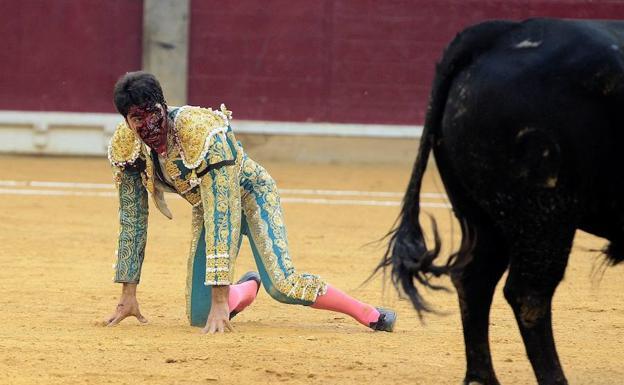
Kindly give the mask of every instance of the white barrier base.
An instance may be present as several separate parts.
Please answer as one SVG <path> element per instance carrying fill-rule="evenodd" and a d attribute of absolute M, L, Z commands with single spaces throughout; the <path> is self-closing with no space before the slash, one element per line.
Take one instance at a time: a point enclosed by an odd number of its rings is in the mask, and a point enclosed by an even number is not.
<path fill-rule="evenodd" d="M 0 153 L 75 155 L 105 155 L 110 138 L 121 119 L 119 114 L 55 112 L 10 111 L 0 111 Z M 235 132 L 243 134 L 272 135 L 290 135 L 309 136 L 414 139 L 420 138 L 423 126 L 350 124 L 282 122 L 234 120 L 233 125 Z"/>

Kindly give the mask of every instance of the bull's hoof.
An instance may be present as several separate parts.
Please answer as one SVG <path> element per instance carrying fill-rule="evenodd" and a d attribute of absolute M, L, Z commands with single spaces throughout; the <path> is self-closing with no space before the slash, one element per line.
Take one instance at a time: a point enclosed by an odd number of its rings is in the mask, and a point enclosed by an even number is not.
<path fill-rule="evenodd" d="M 489 380 L 481 380 L 471 379 L 469 380 L 465 379 L 462 384 L 463 385 L 500 385 L 500 384 L 496 378 Z"/>

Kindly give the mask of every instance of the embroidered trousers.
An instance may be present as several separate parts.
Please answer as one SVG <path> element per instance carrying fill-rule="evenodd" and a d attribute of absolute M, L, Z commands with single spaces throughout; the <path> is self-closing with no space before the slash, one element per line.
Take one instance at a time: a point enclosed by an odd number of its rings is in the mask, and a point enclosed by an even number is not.
<path fill-rule="evenodd" d="M 296 272 L 291 260 L 278 190 L 274 181 L 265 169 L 245 155 L 240 173 L 241 203 L 242 212 L 241 219 L 241 235 L 247 236 L 264 287 L 271 297 L 283 303 L 291 304 L 310 305 L 315 302 L 317 296 L 326 292 L 326 283 L 315 275 Z M 187 313 L 191 325 L 204 326 L 210 309 L 211 301 L 211 286 L 204 285 L 206 274 L 206 252 L 203 208 L 199 206 L 193 208 L 193 234 L 188 261 L 187 290 L 186 294 L 187 304 Z M 239 249 L 243 236 L 238 237 L 237 251 Z"/>

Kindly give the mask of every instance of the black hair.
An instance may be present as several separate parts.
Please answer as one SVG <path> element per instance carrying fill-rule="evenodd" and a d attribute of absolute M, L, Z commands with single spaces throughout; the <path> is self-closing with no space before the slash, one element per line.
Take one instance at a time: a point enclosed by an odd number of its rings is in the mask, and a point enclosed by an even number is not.
<path fill-rule="evenodd" d="M 137 71 L 133 72 L 129 72 L 122 76 L 115 84 L 113 97 L 115 106 L 118 111 L 125 119 L 131 106 L 147 107 L 159 103 L 166 109 L 166 104 L 160 84 L 154 75 L 150 73 L 142 71 Z"/>

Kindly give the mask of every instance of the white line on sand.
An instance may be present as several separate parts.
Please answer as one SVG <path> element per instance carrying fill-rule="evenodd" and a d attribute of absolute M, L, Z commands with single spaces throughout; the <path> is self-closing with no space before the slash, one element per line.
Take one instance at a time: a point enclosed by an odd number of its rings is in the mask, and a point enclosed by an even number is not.
<path fill-rule="evenodd" d="M 312 195 L 335 196 L 358 196 L 381 197 L 393 197 L 402 198 L 405 193 L 399 192 L 367 191 L 345 190 L 336 190 L 314 189 L 284 189 L 280 188 L 280 192 L 284 194 L 301 195 Z M 421 193 L 421 197 L 428 198 L 446 199 L 446 195 L 439 193 Z"/>
<path fill-rule="evenodd" d="M 40 187 L 63 188 L 91 189 L 114 189 L 114 185 L 112 183 L 92 183 L 70 182 L 39 181 L 27 181 L 5 180 L 0 180 L 0 186 L 9 187 Z"/>
<path fill-rule="evenodd" d="M 31 189 L 22 189 L 0 188 L 0 195 L 16 195 L 39 196 L 68 196 L 91 197 L 116 197 L 118 193 L 110 191 L 79 191 L 57 190 Z M 400 206 L 401 201 L 373 200 L 336 199 L 308 198 L 282 197 L 281 201 L 285 203 L 300 203 L 309 204 L 332 205 L 348 205 L 371 206 L 388 206 L 393 207 Z M 439 202 L 421 202 L 421 207 L 436 208 L 450 208 L 450 204 Z M 177 198 L 182 198 L 175 195 L 173 196 Z"/>
<path fill-rule="evenodd" d="M 0 195 L 60 196 L 108 197 L 116 197 L 117 193 L 113 191 L 80 191 L 83 190 L 114 190 L 113 183 L 62 182 L 56 181 L 32 181 L 0 180 Z M 280 193 L 284 195 L 314 195 L 318 196 L 355 197 L 396 198 L 401 198 L 404 193 L 396 192 L 314 189 L 280 189 Z M 331 205 L 389 206 L 391 207 L 400 206 L 401 202 L 397 200 L 378 200 L 344 199 L 310 198 L 284 196 L 280 199 L 285 203 L 295 203 Z M 421 202 L 421 207 L 440 208 L 451 208 L 447 202 Z M 446 199 L 446 195 L 439 193 L 421 193 L 421 198 L 440 199 Z M 53 190 L 49 188 L 61 188 L 66 190 Z"/>
<path fill-rule="evenodd" d="M 84 191 L 53 190 L 20 189 L 0 188 L 0 195 L 24 195 L 47 196 L 73 196 L 106 197 L 116 197 L 118 193 L 114 192 Z"/>
<path fill-rule="evenodd" d="M 115 188 L 112 183 L 94 183 L 72 182 L 38 181 L 27 181 L 5 180 L 0 180 L 0 186 L 7 187 L 35 187 L 58 188 L 95 189 L 102 189 L 111 190 Z M 400 192 L 368 191 L 346 190 L 310 189 L 280 189 L 280 193 L 291 195 L 310 195 L 333 196 L 357 196 L 380 197 L 392 197 L 401 198 L 404 193 Z M 432 193 L 422 192 L 420 198 L 446 199 L 446 195 L 441 193 Z"/>

